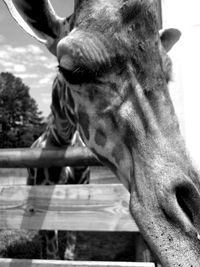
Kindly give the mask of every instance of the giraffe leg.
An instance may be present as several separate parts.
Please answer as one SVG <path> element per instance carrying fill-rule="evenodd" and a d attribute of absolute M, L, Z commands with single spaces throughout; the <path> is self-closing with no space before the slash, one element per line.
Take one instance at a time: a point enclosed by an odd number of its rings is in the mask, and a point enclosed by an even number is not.
<path fill-rule="evenodd" d="M 40 232 L 40 236 L 42 243 L 41 258 L 43 259 L 47 259 L 60 260 L 58 244 L 58 239 L 57 232 L 55 231 L 45 230 L 41 230 Z"/>
<path fill-rule="evenodd" d="M 67 260 L 75 260 L 75 255 L 76 241 L 77 237 L 76 233 L 72 232 L 73 231 L 69 231 L 67 232 L 66 233 L 66 247 L 64 255 L 64 259 Z"/>
<path fill-rule="evenodd" d="M 75 254 L 76 256 L 75 251 L 76 246 L 77 234 L 75 232 L 69 231 L 67 232 L 66 233 L 66 247 L 64 255 L 64 259 L 67 260 L 75 260 Z"/>
<path fill-rule="evenodd" d="M 76 248 L 76 244 L 77 236 L 76 232 L 72 231 L 58 231 L 59 249 L 61 259 L 68 260 L 75 260 L 76 256 L 75 250 Z"/>

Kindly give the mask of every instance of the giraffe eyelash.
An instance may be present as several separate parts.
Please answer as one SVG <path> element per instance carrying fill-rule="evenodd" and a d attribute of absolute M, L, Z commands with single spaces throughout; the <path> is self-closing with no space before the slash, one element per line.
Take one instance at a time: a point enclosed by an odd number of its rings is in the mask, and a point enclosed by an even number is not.
<path fill-rule="evenodd" d="M 58 69 L 59 71 L 63 76 L 66 80 L 67 81 L 72 84 L 78 84 L 87 83 L 91 83 L 91 81 L 94 81 L 96 77 L 96 73 L 93 72 L 80 67 L 77 68 L 73 70 L 68 70 L 60 66 L 58 66 Z"/>

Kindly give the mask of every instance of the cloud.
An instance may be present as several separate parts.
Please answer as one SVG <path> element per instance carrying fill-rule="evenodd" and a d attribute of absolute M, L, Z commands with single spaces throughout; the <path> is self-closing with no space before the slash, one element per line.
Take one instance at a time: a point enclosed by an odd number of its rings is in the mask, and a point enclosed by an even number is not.
<path fill-rule="evenodd" d="M 39 75 L 38 74 L 30 73 L 19 73 L 16 75 L 22 79 L 38 79 L 39 77 Z"/>
<path fill-rule="evenodd" d="M 17 46 L 2 44 L 2 46 L 0 42 L 0 71 L 6 71 L 11 72 L 15 75 L 24 74 L 20 76 L 22 79 L 37 79 L 38 86 L 44 85 L 48 85 L 53 79 L 54 74 L 56 69 L 56 61 L 54 57 L 50 55 L 46 56 L 44 52 L 39 46 L 30 44 L 23 46 Z M 52 69 L 51 73 L 48 72 Z M 1 39 L 1 34 L 0 37 Z"/>
<path fill-rule="evenodd" d="M 43 93 L 41 94 L 42 102 L 45 104 L 50 105 L 51 103 L 51 93 Z"/>
<path fill-rule="evenodd" d="M 28 55 L 29 53 L 33 55 L 39 55 L 43 54 L 43 50 L 37 46 L 35 45 L 18 46 L 4 45 L 3 48 L 6 52 L 13 54 L 22 54 L 26 53 Z"/>
<path fill-rule="evenodd" d="M 45 64 L 44 62 L 44 67 L 51 70 L 55 70 L 58 65 L 57 61 L 53 60 L 49 60 L 48 62 L 48 57 Z"/>
<path fill-rule="evenodd" d="M 38 84 L 41 85 L 46 85 L 52 82 L 55 76 L 55 73 L 50 73 L 46 74 L 43 78 L 38 81 Z"/>
<path fill-rule="evenodd" d="M 26 67 L 24 65 L 20 64 L 16 64 L 15 66 L 14 64 L 14 70 L 13 71 L 17 73 L 22 73 L 26 71 Z"/>
<path fill-rule="evenodd" d="M 31 44 L 24 46 L 17 46 L 7 45 L 3 44 L 5 45 L 0 45 L 0 60 L 5 60 L 3 61 L 11 62 L 17 64 L 23 64 L 29 66 L 29 67 L 39 65 L 49 70 L 51 68 L 55 68 L 56 64 L 56 61 L 54 57 L 50 55 L 48 57 L 46 56 L 41 48 L 35 45 L 31 45 Z"/>
<path fill-rule="evenodd" d="M 11 62 L 0 59 L 0 66 L 1 64 L 4 68 L 4 71 L 15 73 L 22 73 L 26 71 L 26 69 L 25 65 L 21 64 L 17 64 L 13 62 Z"/>
<path fill-rule="evenodd" d="M 40 55 L 43 54 L 43 50 L 39 47 L 35 45 L 28 45 L 28 51 L 36 55 Z"/>
<path fill-rule="evenodd" d="M 12 67 L 13 67 L 13 63 L 9 61 L 1 59 L 1 56 L 0 59 L 0 65 L 1 65 L 5 68 L 9 67 L 7 68 Z"/>

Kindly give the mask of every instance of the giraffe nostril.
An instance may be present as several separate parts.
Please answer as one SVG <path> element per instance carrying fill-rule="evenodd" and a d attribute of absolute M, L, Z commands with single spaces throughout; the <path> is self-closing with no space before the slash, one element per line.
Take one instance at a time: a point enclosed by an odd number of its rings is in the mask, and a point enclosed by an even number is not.
<path fill-rule="evenodd" d="M 194 217 L 193 210 L 191 204 L 190 193 L 188 188 L 182 187 L 181 186 L 176 188 L 176 198 L 179 205 L 181 209 L 190 221 L 193 225 L 194 223 Z"/>
<path fill-rule="evenodd" d="M 179 228 L 186 233 L 193 236 L 200 232 L 199 224 L 200 218 L 200 195 L 198 190 L 196 186 L 190 181 L 182 181 L 177 184 L 174 184 L 169 187 L 165 188 L 164 192 L 161 196 L 160 201 L 162 208 L 163 214 L 167 220 L 171 222 L 174 227 Z"/>
<path fill-rule="evenodd" d="M 190 228 L 194 230 L 192 231 L 198 232 L 200 231 L 199 227 L 200 213 L 200 194 L 196 186 L 192 183 L 188 181 L 175 186 L 175 195 L 178 206 L 177 215 L 174 215 L 178 218 L 179 217 L 181 225 L 182 224 L 187 226 L 189 222 Z"/>

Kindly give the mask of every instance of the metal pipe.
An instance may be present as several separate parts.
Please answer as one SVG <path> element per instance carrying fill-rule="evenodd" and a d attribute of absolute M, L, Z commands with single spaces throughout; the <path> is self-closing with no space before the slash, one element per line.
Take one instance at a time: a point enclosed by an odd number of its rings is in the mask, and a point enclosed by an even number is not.
<path fill-rule="evenodd" d="M 68 149 L 40 149 L 36 148 L 32 149 L 33 148 L 17 149 L 0 149 L 0 168 L 27 168 L 36 167 L 40 168 L 44 167 L 61 166 L 100 166 L 102 165 L 99 161 L 89 149 L 77 147 L 78 148 L 71 147 L 66 148 Z"/>

